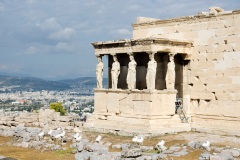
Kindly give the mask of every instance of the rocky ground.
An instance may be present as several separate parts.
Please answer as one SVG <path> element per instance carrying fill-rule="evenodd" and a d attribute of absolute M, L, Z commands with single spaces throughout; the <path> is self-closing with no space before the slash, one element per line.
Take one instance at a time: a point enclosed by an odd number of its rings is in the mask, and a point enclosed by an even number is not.
<path fill-rule="evenodd" d="M 64 135 L 62 139 L 54 139 L 53 136 L 62 132 L 62 130 L 53 130 L 52 136 L 48 135 L 49 130 L 44 130 L 40 128 L 26 127 L 18 127 L 10 131 L 0 131 L 0 135 L 7 135 L 12 137 L 0 137 L 0 160 L 12 160 L 16 159 L 27 160 L 48 160 L 59 160 L 63 159 L 74 160 L 132 160 L 134 159 L 139 160 L 150 160 L 165 159 L 184 160 L 188 159 L 193 160 L 198 159 L 203 160 L 207 159 L 214 160 L 223 160 L 240 159 L 240 138 L 238 137 L 223 136 L 203 133 L 189 132 L 171 135 L 166 135 L 155 137 L 145 137 L 143 143 L 144 144 L 132 143 L 132 137 L 126 137 L 109 134 L 100 134 L 102 138 L 99 142 L 96 142 L 96 138 L 100 133 L 86 132 L 82 132 L 79 134 L 83 137 L 77 142 L 73 136 L 75 132 L 66 130 L 66 135 Z M 162 147 L 156 147 L 156 144 L 162 140 L 166 142 Z M 211 142 L 209 147 L 204 147 L 201 145 L 207 141 Z M 37 135 L 42 132 L 44 132 L 44 136 L 40 137 Z"/>

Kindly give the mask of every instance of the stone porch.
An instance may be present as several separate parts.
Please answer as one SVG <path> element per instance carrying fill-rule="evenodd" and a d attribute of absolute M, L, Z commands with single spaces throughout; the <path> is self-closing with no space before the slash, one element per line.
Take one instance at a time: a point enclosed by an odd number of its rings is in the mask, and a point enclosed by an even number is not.
<path fill-rule="evenodd" d="M 110 132 L 123 135 L 143 134 L 150 135 L 158 135 L 168 133 L 173 133 L 177 132 L 190 131 L 190 123 L 182 123 L 179 117 L 175 112 L 175 104 L 177 93 L 179 97 L 183 98 L 183 82 L 184 63 L 188 60 L 191 55 L 192 42 L 155 38 L 148 38 L 146 39 L 133 39 L 92 43 L 95 49 L 95 54 L 98 58 L 104 56 L 108 56 L 108 76 L 109 84 L 108 88 L 95 88 L 95 109 L 93 114 L 84 125 L 85 129 L 101 132 Z M 154 55 L 154 59 L 157 65 L 156 70 L 155 89 L 148 89 L 146 82 L 146 77 L 150 55 Z M 129 89 L 126 81 L 128 70 L 129 56 L 133 56 L 136 63 L 136 88 L 132 89 Z M 166 83 L 166 75 L 168 71 L 168 64 L 170 55 L 174 57 L 173 63 L 177 66 L 173 68 L 176 77 L 174 80 L 174 87 L 169 89 Z M 120 74 L 118 78 L 118 82 L 117 89 L 112 88 L 112 82 L 111 72 L 113 61 L 113 56 L 116 56 L 120 64 Z"/>

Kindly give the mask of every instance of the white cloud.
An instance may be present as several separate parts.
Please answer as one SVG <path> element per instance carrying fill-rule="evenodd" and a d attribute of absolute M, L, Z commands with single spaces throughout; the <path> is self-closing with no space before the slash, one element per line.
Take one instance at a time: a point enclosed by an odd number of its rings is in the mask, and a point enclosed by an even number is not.
<path fill-rule="evenodd" d="M 71 45 L 71 44 L 64 42 L 60 42 L 55 46 L 57 51 L 66 52 L 73 52 L 74 50 L 74 46 Z"/>
<path fill-rule="evenodd" d="M 36 53 L 37 49 L 38 48 L 36 48 L 32 46 L 28 48 L 24 53 L 25 54 L 31 55 Z"/>
<path fill-rule="evenodd" d="M 142 6 L 134 4 L 130 5 L 127 7 L 129 10 L 138 10 L 142 9 Z"/>
<path fill-rule="evenodd" d="M 26 0 L 27 5 L 28 4 L 32 4 L 35 3 L 36 0 Z"/>
<path fill-rule="evenodd" d="M 80 30 L 84 29 L 88 29 L 86 28 L 89 27 L 89 22 L 82 22 L 77 24 L 73 27 L 76 29 L 82 29 Z"/>
<path fill-rule="evenodd" d="M 98 4 L 97 1 L 95 1 L 89 0 L 91 1 L 87 0 L 89 1 L 83 1 L 83 5 L 88 6 L 94 6 Z"/>
<path fill-rule="evenodd" d="M 7 69 L 7 66 L 5 65 L 0 64 L 0 69 L 2 70 Z"/>
<path fill-rule="evenodd" d="M 71 28 L 65 28 L 60 30 L 59 30 L 50 34 L 49 37 L 50 39 L 61 40 L 68 40 L 73 36 L 75 35 L 75 30 Z"/>
<path fill-rule="evenodd" d="M 20 69 L 21 71 L 21 69 L 20 65 L 13 63 L 9 63 L 7 64 L 0 64 L 0 71 L 3 71 L 9 73 L 18 72 Z"/>
<path fill-rule="evenodd" d="M 3 4 L 0 3 L 0 13 L 4 11 L 5 8 Z"/>
<path fill-rule="evenodd" d="M 56 30 L 61 29 L 61 25 L 55 20 L 57 19 L 53 17 L 51 18 L 50 18 L 41 23 L 36 24 L 37 26 L 43 30 Z"/>
<path fill-rule="evenodd" d="M 125 28 L 121 28 L 119 29 L 110 31 L 110 34 L 115 35 L 117 38 L 117 36 L 125 38 L 123 37 L 125 36 L 127 38 L 131 37 L 132 33 L 131 31 Z"/>
<path fill-rule="evenodd" d="M 46 35 L 47 33 L 47 36 L 46 37 L 52 40 L 57 40 L 61 41 L 70 40 L 75 34 L 75 29 L 74 29 L 70 27 L 63 27 L 62 25 L 57 22 L 56 18 L 52 17 L 53 18 L 46 19 L 44 22 L 36 24 L 43 32 L 44 30 Z"/>
<path fill-rule="evenodd" d="M 96 11 L 97 11 L 98 14 L 102 14 L 106 11 L 106 7 L 103 5 L 102 5 L 98 7 Z"/>

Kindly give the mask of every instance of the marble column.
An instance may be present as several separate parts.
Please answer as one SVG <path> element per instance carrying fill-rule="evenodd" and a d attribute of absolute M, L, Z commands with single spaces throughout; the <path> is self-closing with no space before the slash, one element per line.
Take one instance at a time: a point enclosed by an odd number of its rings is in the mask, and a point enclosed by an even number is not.
<path fill-rule="evenodd" d="M 166 82 L 166 88 L 170 90 L 174 90 L 175 88 L 174 89 L 175 85 L 175 66 L 174 59 L 175 53 L 170 53 L 169 56 L 169 62 L 167 66 L 167 70 L 166 79 L 165 78 Z"/>
<path fill-rule="evenodd" d="M 128 53 L 129 55 L 130 61 L 128 65 L 127 81 L 128 89 L 129 89 L 131 90 L 136 88 L 136 68 L 137 64 L 135 60 L 134 61 L 134 57 L 132 53 Z"/>
<path fill-rule="evenodd" d="M 155 90 L 155 85 L 156 75 L 157 63 L 154 58 L 155 52 L 150 52 L 148 53 L 149 55 L 150 62 L 149 60 L 148 64 L 147 73 L 146 77 L 147 89 L 151 90 Z"/>
<path fill-rule="evenodd" d="M 113 59 L 114 61 L 112 65 L 111 73 L 112 83 L 112 89 L 117 89 L 118 82 L 118 78 L 120 74 L 120 63 L 119 63 L 116 55 L 113 55 Z"/>
<path fill-rule="evenodd" d="M 98 64 L 96 66 L 96 76 L 97 84 L 97 88 L 102 88 L 103 75 L 103 71 L 104 65 L 102 61 L 102 57 L 101 56 L 97 56 Z"/>

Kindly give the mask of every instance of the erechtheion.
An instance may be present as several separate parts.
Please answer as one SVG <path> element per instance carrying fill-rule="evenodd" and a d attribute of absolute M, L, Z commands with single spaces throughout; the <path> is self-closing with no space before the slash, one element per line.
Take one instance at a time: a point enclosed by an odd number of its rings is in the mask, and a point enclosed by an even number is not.
<path fill-rule="evenodd" d="M 194 16 L 190 16 L 163 20 L 151 18 L 138 17 L 137 22 L 132 25 L 133 29 L 133 35 L 132 39 L 118 40 L 92 43 L 95 49 L 95 54 L 97 57 L 108 56 L 108 62 L 108 72 L 109 88 L 102 88 L 100 84 L 95 90 L 95 109 L 93 114 L 84 125 L 88 129 L 103 132 L 112 132 L 118 134 L 132 134 L 136 133 L 154 135 L 194 130 L 198 131 L 240 136 L 240 26 L 240 10 L 226 11 L 218 7 L 211 7 L 209 12 L 201 12 Z M 176 112 L 175 107 L 176 97 L 183 98 L 183 109 L 186 114 L 187 120 L 183 122 Z"/>

